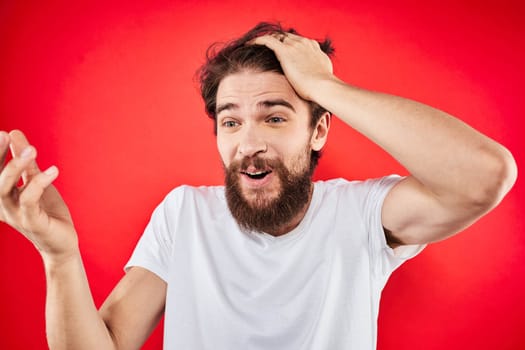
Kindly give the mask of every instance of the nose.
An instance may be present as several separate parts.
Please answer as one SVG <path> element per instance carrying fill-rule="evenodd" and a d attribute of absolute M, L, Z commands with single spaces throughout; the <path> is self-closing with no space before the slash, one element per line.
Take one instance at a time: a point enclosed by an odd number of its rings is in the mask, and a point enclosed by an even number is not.
<path fill-rule="evenodd" d="M 265 140 L 264 136 L 260 130 L 255 125 L 245 124 L 242 129 L 241 136 L 238 147 L 238 152 L 240 156 L 245 157 L 251 157 L 256 155 L 259 153 L 263 153 L 267 151 L 267 144 Z"/>

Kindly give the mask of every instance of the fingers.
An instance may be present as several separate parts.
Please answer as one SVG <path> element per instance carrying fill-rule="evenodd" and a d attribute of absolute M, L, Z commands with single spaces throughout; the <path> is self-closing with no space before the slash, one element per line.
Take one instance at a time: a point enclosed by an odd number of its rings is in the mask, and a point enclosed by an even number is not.
<path fill-rule="evenodd" d="M 33 146 L 28 146 L 15 158 L 8 162 L 0 174 L 0 197 L 4 197 L 10 195 L 12 192 L 13 188 L 15 188 L 21 176 L 25 172 L 36 157 L 36 151 Z"/>
<path fill-rule="evenodd" d="M 18 188 L 17 184 L 22 174 L 26 173 L 28 168 L 34 166 L 35 160 L 37 154 L 36 149 L 32 146 L 26 146 L 18 155 L 6 164 L 4 168 L 0 173 L 0 221 L 5 221 L 14 227 L 20 227 L 21 223 L 16 218 L 36 219 L 39 213 L 41 197 L 46 189 L 58 176 L 58 169 L 53 166 L 45 171 L 32 175 L 29 181 L 25 182 L 23 187 Z"/>
<path fill-rule="evenodd" d="M 0 171 L 1 171 L 4 165 L 6 159 L 9 146 L 9 136 L 6 132 L 2 131 L 0 131 Z"/>
<path fill-rule="evenodd" d="M 312 40 L 296 34 L 286 32 L 284 33 L 273 33 L 269 35 L 276 35 L 279 40 L 280 41 L 284 43 L 286 40 L 286 42 L 295 41 L 302 41 L 306 40 L 307 41 Z"/>
<path fill-rule="evenodd" d="M 260 45 L 265 46 L 275 51 L 277 47 L 282 46 L 282 45 L 284 41 L 281 41 L 282 38 L 284 38 L 283 34 L 275 33 L 272 34 L 260 36 L 248 42 L 248 44 L 253 45 Z"/>
<path fill-rule="evenodd" d="M 32 179 L 43 173 L 37 167 L 36 159 L 37 153 L 35 148 L 29 144 L 28 140 L 22 132 L 18 130 L 13 130 L 8 135 L 5 131 L 0 131 L 0 154 L 2 162 L 0 164 L 2 167 L 0 170 L 0 199 L 5 202 L 5 197 L 11 196 L 17 189 L 17 183 L 22 176 L 24 188 L 30 184 Z M 56 167 L 51 167 L 40 178 L 35 184 L 45 184 L 45 179 L 59 174 Z M 7 154 L 8 147 L 10 147 L 13 158 L 4 165 Z M 53 178 L 48 184 L 43 187 L 46 187 L 55 179 Z"/>
<path fill-rule="evenodd" d="M 19 131 L 14 131 L 9 134 L 0 131 L 0 154 L 3 167 L 0 171 L 0 221 L 8 224 L 23 234 L 37 246 L 42 246 L 38 242 L 38 234 L 48 232 L 53 218 L 49 215 L 58 213 L 64 218 L 70 220 L 68 212 L 56 190 L 51 184 L 58 176 L 58 170 L 54 165 L 42 173 L 38 168 L 36 161 L 37 153 L 35 148 L 30 145 L 23 133 Z M 4 162 L 10 145 L 13 157 L 9 162 Z M 18 187 L 19 178 L 23 178 L 23 185 Z"/>
<path fill-rule="evenodd" d="M 319 47 L 319 43 L 315 40 L 306 38 L 292 33 L 287 33 L 274 32 L 274 33 L 263 35 L 251 40 L 248 44 L 252 44 L 263 45 L 273 50 L 279 47 L 282 47 L 287 44 L 301 43 L 308 43 L 316 47 Z"/>
<path fill-rule="evenodd" d="M 36 218 L 39 213 L 40 207 L 40 200 L 46 188 L 57 178 L 59 173 L 57 167 L 53 166 L 42 172 L 41 172 L 33 177 L 20 193 L 18 201 L 22 212 L 26 218 Z"/>
<path fill-rule="evenodd" d="M 36 151 L 31 146 L 22 151 L 19 157 L 15 158 L 8 162 L 0 173 L 0 219 L 5 222 L 5 215 L 10 216 L 6 214 L 15 210 L 19 192 L 17 184 L 22 174 L 31 161 L 36 155 Z"/>
<path fill-rule="evenodd" d="M 19 157 L 22 152 L 26 148 L 30 145 L 25 135 L 21 131 L 17 130 L 14 130 L 9 133 L 11 143 L 10 144 L 13 158 Z M 29 165 L 25 171 L 22 175 L 24 183 L 26 183 L 34 176 L 39 173 L 40 173 L 40 169 L 39 169 L 35 159 L 29 163 Z"/>

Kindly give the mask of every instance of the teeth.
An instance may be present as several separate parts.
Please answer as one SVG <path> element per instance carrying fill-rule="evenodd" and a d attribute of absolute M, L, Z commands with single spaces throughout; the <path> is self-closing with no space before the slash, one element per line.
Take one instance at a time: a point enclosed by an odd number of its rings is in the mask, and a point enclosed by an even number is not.
<path fill-rule="evenodd" d="M 253 176 L 260 175 L 266 173 L 266 171 L 259 171 L 257 172 L 246 172 L 246 174 L 251 175 L 255 175 Z"/>

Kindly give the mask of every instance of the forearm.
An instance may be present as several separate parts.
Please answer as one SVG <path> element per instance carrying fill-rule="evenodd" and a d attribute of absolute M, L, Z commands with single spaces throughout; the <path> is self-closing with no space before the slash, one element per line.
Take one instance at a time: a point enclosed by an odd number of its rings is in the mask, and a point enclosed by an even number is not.
<path fill-rule="evenodd" d="M 322 82 L 313 99 L 345 122 L 380 146 L 396 159 L 420 182 L 435 195 L 446 200 L 454 201 L 458 198 L 467 198 L 471 201 L 498 201 L 503 193 L 513 184 L 499 184 L 502 181 L 513 182 L 514 162 L 511 155 L 504 147 L 473 129 L 459 120 L 443 112 L 423 104 L 400 97 L 369 91 L 350 86 L 339 80 L 335 79 Z"/>
<path fill-rule="evenodd" d="M 51 183 L 58 177 L 58 169 L 53 166 L 42 172 L 36 161 L 37 152 L 21 131 L 13 130 L 8 134 L 0 130 L 0 196 L 0 221 L 5 222 L 23 235 L 37 248 L 43 259 L 45 269 L 47 285 L 46 312 L 46 327 L 50 349 L 114 349 L 113 342 L 110 333 L 95 308 L 78 248 L 78 240 L 69 211 L 58 191 Z M 11 150 L 12 159 L 4 165 L 3 161 Z M 24 186 L 16 186 L 21 179 Z"/>
<path fill-rule="evenodd" d="M 59 262 L 44 258 L 45 269 L 47 284 L 46 311 L 46 331 L 50 349 L 115 349 L 114 345 L 109 332 L 94 304 L 81 258 L 79 253 L 68 259 Z"/>

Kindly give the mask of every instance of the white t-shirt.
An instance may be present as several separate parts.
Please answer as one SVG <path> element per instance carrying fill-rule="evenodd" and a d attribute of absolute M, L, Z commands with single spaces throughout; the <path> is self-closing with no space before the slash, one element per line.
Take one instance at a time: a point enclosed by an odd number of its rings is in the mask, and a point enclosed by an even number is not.
<path fill-rule="evenodd" d="M 280 237 L 262 233 L 246 233 L 239 229 L 227 206 L 223 187 L 197 187 L 181 186 L 172 191 L 156 209 L 126 268 L 139 265 L 151 271 L 168 283 L 165 314 L 164 348 L 171 350 L 257 350 L 376 349 L 377 323 L 380 294 L 391 272 L 407 259 L 417 254 L 423 246 L 402 246 L 393 250 L 387 245 L 381 222 L 381 209 L 384 197 L 399 177 L 391 176 L 382 179 L 350 182 L 342 179 L 315 182 L 311 204 L 303 220 L 294 230 Z"/>

